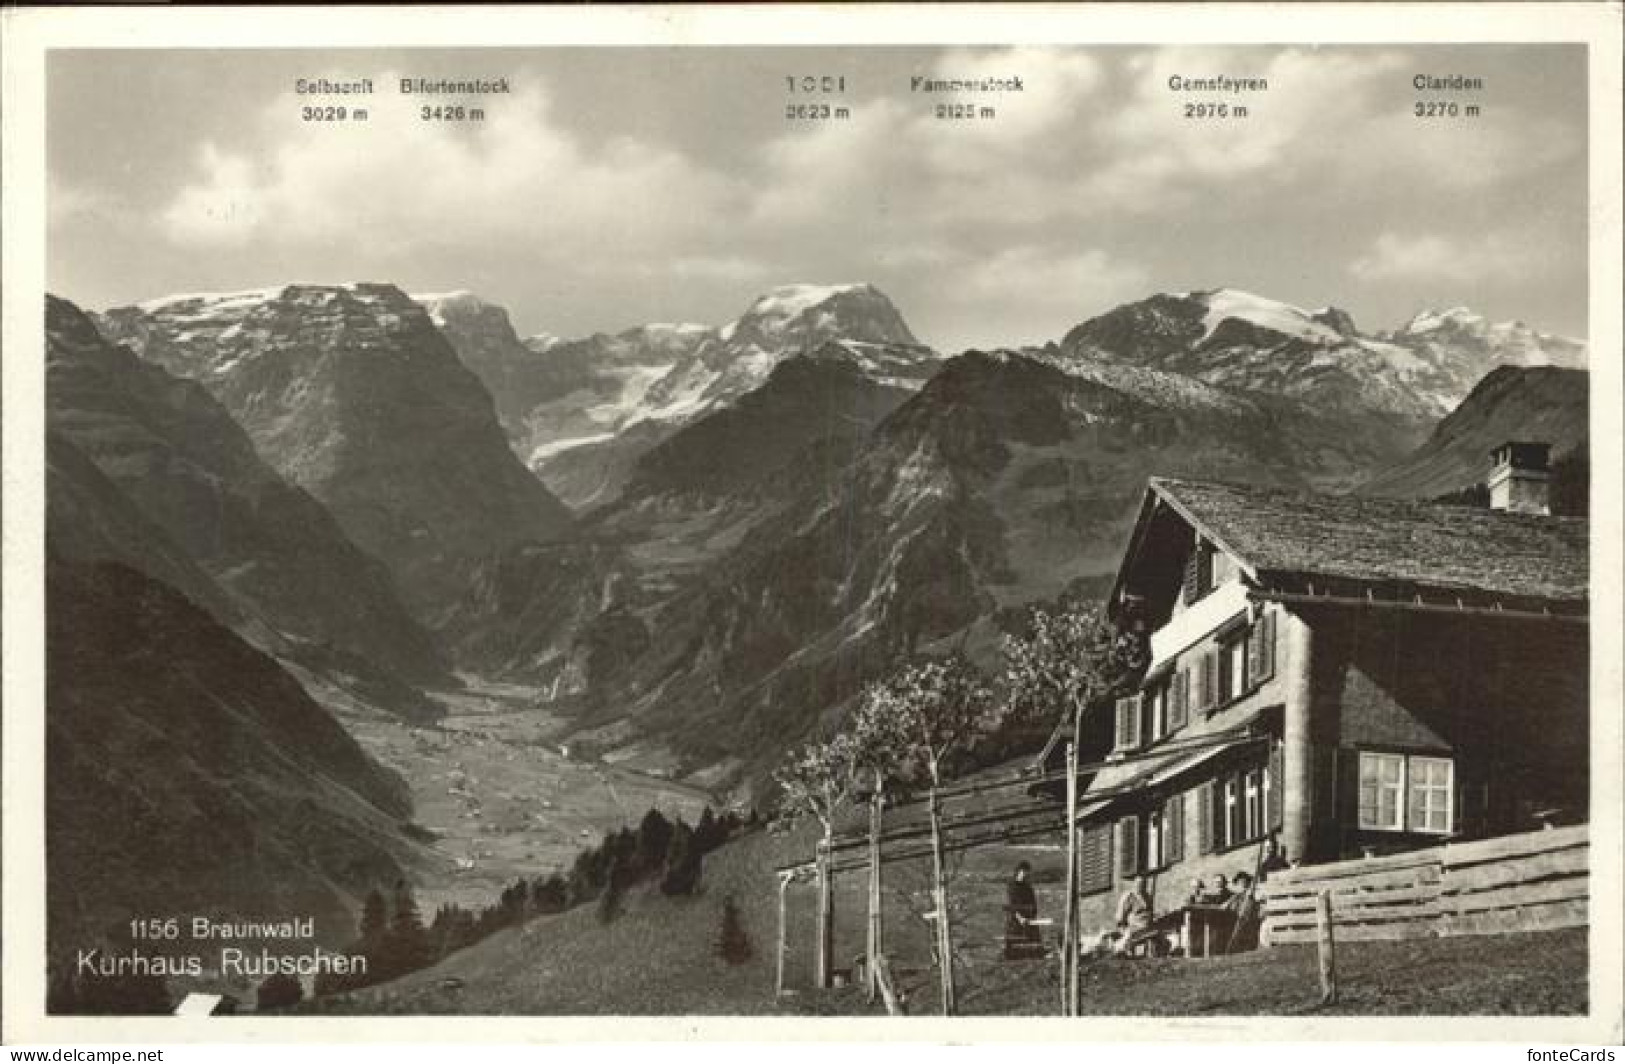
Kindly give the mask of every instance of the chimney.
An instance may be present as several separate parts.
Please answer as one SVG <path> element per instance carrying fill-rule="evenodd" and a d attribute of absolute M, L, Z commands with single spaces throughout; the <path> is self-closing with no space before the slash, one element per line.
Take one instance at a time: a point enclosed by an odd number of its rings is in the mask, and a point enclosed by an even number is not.
<path fill-rule="evenodd" d="M 1487 482 L 1491 509 L 1519 513 L 1545 515 L 1550 514 L 1549 497 L 1549 443 L 1509 441 L 1491 451 L 1491 468 Z"/>

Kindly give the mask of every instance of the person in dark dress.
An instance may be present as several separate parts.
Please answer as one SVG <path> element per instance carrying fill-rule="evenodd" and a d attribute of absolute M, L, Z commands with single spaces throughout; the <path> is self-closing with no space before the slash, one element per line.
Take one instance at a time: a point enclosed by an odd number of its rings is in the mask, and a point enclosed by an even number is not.
<path fill-rule="evenodd" d="M 1007 899 L 1005 907 L 1005 938 L 1004 951 L 1006 959 L 1027 959 L 1043 956 L 1041 929 L 1036 922 L 1038 912 L 1036 895 L 1028 879 L 1031 869 L 1029 862 L 1023 861 L 1017 865 L 1011 880 L 1007 884 Z"/>
<path fill-rule="evenodd" d="M 1233 914 L 1234 922 L 1226 952 L 1249 951 L 1258 948 L 1261 920 L 1260 906 L 1255 895 L 1251 876 L 1245 872 L 1239 872 L 1234 878 L 1235 892 L 1225 907 Z"/>

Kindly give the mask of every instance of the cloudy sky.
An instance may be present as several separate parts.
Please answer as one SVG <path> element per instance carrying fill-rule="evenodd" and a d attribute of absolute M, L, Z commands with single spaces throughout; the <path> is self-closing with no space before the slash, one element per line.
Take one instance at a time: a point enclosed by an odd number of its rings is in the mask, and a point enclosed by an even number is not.
<path fill-rule="evenodd" d="M 471 289 L 509 308 L 519 331 L 575 336 L 652 321 L 726 322 L 766 289 L 783 283 L 870 281 L 889 294 L 922 339 L 944 350 L 1043 341 L 1116 304 L 1156 292 L 1236 286 L 1313 308 L 1335 302 L 1369 330 L 1396 326 L 1421 307 L 1459 304 L 1580 338 L 1586 335 L 1585 59 L 1579 46 L 1010 50 L 721 48 L 584 50 L 55 52 L 48 69 L 49 288 L 96 310 L 178 291 L 231 290 L 288 282 L 392 281 L 413 292 Z M 513 93 L 479 98 L 486 120 L 457 127 L 418 120 L 419 99 L 398 96 L 393 81 L 404 76 L 509 78 Z M 911 77 L 1020 76 L 1025 91 L 956 100 L 994 106 L 997 117 L 950 124 L 930 112 L 944 97 L 910 92 Z M 1173 75 L 1267 77 L 1269 91 L 1227 98 L 1249 109 L 1246 120 L 1187 120 L 1180 105 L 1204 97 L 1169 91 Z M 339 101 L 368 108 L 367 123 L 302 122 L 296 78 L 374 78 L 376 95 Z M 1476 119 L 1416 119 L 1416 74 L 1482 76 L 1486 90 L 1453 98 L 1482 108 Z M 786 75 L 844 75 L 847 91 L 839 97 L 789 97 Z M 786 102 L 827 102 L 850 109 L 849 119 L 820 123 L 786 121 Z"/>

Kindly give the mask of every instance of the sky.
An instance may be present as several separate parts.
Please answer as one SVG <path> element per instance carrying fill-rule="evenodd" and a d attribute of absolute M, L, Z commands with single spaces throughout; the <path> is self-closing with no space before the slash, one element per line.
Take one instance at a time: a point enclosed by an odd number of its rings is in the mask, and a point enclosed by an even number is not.
<path fill-rule="evenodd" d="M 507 308 L 519 332 L 575 337 L 659 320 L 723 324 L 778 284 L 870 282 L 890 296 L 920 339 L 944 351 L 1046 342 L 1113 306 L 1157 293 L 1235 287 L 1310 308 L 1341 306 L 1368 332 L 1397 327 L 1422 308 L 1458 306 L 1582 339 L 1587 335 L 1586 75 L 1582 45 L 938 49 L 738 47 L 586 49 L 61 51 L 51 55 L 47 83 L 48 287 L 91 310 L 182 292 L 236 290 L 286 283 L 394 282 L 409 292 L 472 291 Z M 507 78 L 512 92 L 461 100 L 399 96 L 401 76 Z M 1020 77 L 1022 92 L 946 95 L 910 91 L 912 77 Z M 1267 78 L 1269 90 L 1236 96 L 1171 91 L 1170 76 Z M 296 78 L 374 79 L 374 96 L 318 99 L 294 93 Z M 366 107 L 367 122 L 308 123 L 300 109 L 321 102 Z M 459 102 L 485 110 L 481 122 L 424 123 L 418 106 Z M 1481 76 L 1480 93 L 1418 92 L 1416 74 Z M 785 77 L 844 76 L 844 93 L 792 96 Z M 1473 118 L 1415 118 L 1418 99 L 1478 105 Z M 1187 119 L 1185 102 L 1243 104 L 1247 118 Z M 787 103 L 829 103 L 849 116 L 825 121 L 787 120 Z M 945 122 L 932 113 L 938 102 L 993 107 L 994 117 Z"/>

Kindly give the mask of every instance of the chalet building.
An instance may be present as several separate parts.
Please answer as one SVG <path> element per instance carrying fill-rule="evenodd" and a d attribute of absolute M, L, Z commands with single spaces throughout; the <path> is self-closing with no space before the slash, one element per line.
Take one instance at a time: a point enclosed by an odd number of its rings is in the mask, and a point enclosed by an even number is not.
<path fill-rule="evenodd" d="M 1194 878 L 1256 870 L 1265 840 L 1273 838 L 1291 862 L 1313 863 L 1535 828 L 1542 820 L 1581 821 L 1587 813 L 1588 761 L 1587 521 L 1546 515 L 1544 445 L 1511 443 L 1493 452 L 1489 509 L 1158 479 L 1151 480 L 1112 590 L 1110 608 L 1117 621 L 1149 627 L 1151 662 L 1137 695 L 1118 701 L 1109 750 L 1083 750 L 1082 761 L 1105 765 L 1084 784 L 1079 817 L 1084 926 L 1105 926 L 1126 881 L 1144 873 L 1158 912 L 1182 905 Z"/>

